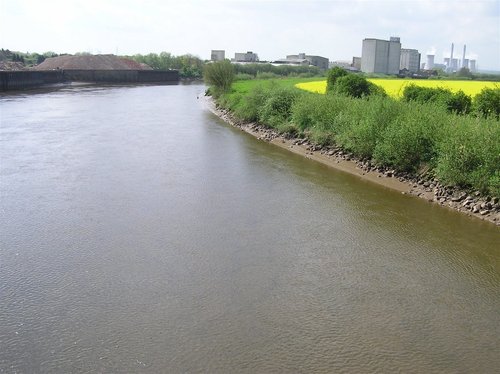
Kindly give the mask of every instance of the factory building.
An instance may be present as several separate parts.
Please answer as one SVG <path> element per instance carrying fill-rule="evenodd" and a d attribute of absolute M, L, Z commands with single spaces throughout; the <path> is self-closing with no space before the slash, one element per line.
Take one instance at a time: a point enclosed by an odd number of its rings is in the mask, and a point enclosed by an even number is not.
<path fill-rule="evenodd" d="M 252 52 L 253 51 L 249 51 L 245 53 L 235 53 L 235 56 L 234 61 L 237 62 L 257 62 L 260 60 L 259 59 L 257 54 Z"/>
<path fill-rule="evenodd" d="M 385 40 L 369 38 L 363 40 L 362 48 L 361 67 L 361 71 L 367 73 L 398 74 L 400 69 L 400 65 L 401 45 L 399 37 L 390 37 L 389 41 Z"/>
<path fill-rule="evenodd" d="M 225 58 L 225 51 L 223 50 L 212 50 L 211 53 L 211 61 L 223 61 Z"/>
<path fill-rule="evenodd" d="M 307 60 L 309 64 L 317 67 L 321 69 L 325 70 L 329 68 L 329 59 L 321 56 L 307 55 L 304 53 L 300 53 L 297 55 L 288 55 L 286 56 L 286 60 L 290 61 L 294 61 Z"/>
<path fill-rule="evenodd" d="M 409 72 L 414 73 L 419 72 L 421 56 L 417 49 L 401 49 L 400 58 L 400 71 L 405 69 Z"/>

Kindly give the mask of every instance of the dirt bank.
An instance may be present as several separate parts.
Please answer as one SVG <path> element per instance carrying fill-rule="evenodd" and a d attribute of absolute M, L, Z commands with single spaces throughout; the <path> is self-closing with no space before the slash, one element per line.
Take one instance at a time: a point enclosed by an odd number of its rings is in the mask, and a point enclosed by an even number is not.
<path fill-rule="evenodd" d="M 439 204 L 441 206 L 458 211 L 469 216 L 484 220 L 500 226 L 500 203 L 498 197 L 482 196 L 479 191 L 471 192 L 440 184 L 437 180 L 424 177 L 417 177 L 387 169 L 380 168 L 373 165 L 369 161 L 356 159 L 353 155 L 337 147 L 324 147 L 313 144 L 306 138 L 288 138 L 271 129 L 255 123 L 244 123 L 234 118 L 229 111 L 217 108 L 213 100 L 206 96 L 204 102 L 208 109 L 226 122 L 254 136 L 260 140 L 266 141 L 305 157 L 322 163 L 330 167 L 343 171 L 403 193 L 419 197 L 431 203 Z"/>

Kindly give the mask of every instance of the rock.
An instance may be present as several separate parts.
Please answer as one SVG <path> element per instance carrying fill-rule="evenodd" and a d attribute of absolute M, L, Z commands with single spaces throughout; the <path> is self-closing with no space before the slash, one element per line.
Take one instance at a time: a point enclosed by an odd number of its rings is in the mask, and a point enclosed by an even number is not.
<path fill-rule="evenodd" d="M 480 212 L 480 208 L 479 205 L 475 205 L 472 209 L 472 212 L 475 213 L 476 213 Z"/>
<path fill-rule="evenodd" d="M 466 194 L 460 194 L 462 195 L 452 197 L 451 200 L 453 202 L 459 202 L 466 198 Z"/>
<path fill-rule="evenodd" d="M 486 210 L 482 210 L 478 213 L 480 213 L 480 215 L 485 215 L 489 213 L 489 210 L 485 209 Z"/>

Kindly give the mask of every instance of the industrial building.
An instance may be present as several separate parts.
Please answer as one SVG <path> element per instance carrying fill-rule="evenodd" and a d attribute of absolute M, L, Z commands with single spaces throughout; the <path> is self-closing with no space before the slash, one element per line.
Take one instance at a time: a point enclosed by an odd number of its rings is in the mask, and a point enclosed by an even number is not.
<path fill-rule="evenodd" d="M 225 50 L 212 50 L 211 53 L 211 61 L 221 61 L 225 60 Z"/>
<path fill-rule="evenodd" d="M 400 69 L 401 44 L 399 37 L 390 37 L 389 41 L 385 40 L 369 38 L 363 40 L 362 48 L 361 67 L 361 71 L 367 73 L 398 74 Z"/>
<path fill-rule="evenodd" d="M 421 56 L 417 49 L 401 49 L 400 58 L 400 70 L 406 70 L 411 73 L 417 73 L 420 69 L 420 64 Z"/>
<path fill-rule="evenodd" d="M 259 60 L 258 55 L 255 53 L 251 51 L 247 51 L 246 53 L 235 53 L 234 63 L 235 62 L 258 62 Z"/>
<path fill-rule="evenodd" d="M 308 61 L 308 64 L 311 65 L 315 66 L 321 69 L 325 70 L 329 68 L 329 59 L 321 56 L 307 55 L 304 53 L 300 53 L 297 55 L 288 55 L 286 56 L 286 60 L 290 61 L 297 60 L 304 60 Z"/>

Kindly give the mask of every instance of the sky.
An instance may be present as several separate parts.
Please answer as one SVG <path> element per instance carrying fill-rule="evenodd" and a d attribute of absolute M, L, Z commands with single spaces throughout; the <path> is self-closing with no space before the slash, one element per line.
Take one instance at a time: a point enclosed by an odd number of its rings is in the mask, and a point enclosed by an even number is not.
<path fill-rule="evenodd" d="M 452 42 L 455 46 L 454 56 L 461 58 L 464 44 L 467 45 L 467 57 L 477 59 L 478 69 L 500 71 L 500 0 L 275 0 L 178 0 L 0 0 L 0 48 L 24 52 L 42 52 L 70 53 L 83 52 L 126 55 L 168 52 L 177 55 L 189 53 L 208 60 L 212 49 L 226 50 L 226 58 L 234 57 L 235 52 L 255 51 L 261 60 L 276 60 L 291 54 L 303 53 L 327 57 L 331 60 L 352 60 L 352 56 L 361 56 L 362 39 L 367 38 L 387 39 L 391 36 L 400 36 L 403 48 L 419 49 L 424 63 L 426 54 L 434 52 L 436 64 L 442 62 L 444 56 L 449 56 Z"/>

